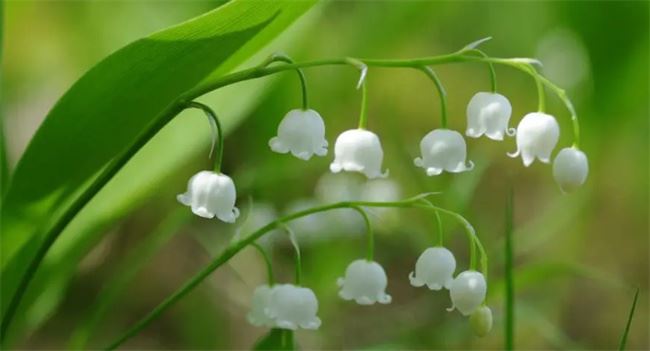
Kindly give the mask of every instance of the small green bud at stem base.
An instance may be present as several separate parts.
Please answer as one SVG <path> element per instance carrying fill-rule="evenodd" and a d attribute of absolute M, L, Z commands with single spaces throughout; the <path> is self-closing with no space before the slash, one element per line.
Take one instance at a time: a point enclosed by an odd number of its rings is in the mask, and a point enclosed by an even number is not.
<path fill-rule="evenodd" d="M 470 317 L 470 323 L 473 330 L 479 337 L 483 337 L 487 335 L 491 331 L 493 323 L 492 313 L 490 308 L 486 305 L 482 305 L 474 311 Z"/>

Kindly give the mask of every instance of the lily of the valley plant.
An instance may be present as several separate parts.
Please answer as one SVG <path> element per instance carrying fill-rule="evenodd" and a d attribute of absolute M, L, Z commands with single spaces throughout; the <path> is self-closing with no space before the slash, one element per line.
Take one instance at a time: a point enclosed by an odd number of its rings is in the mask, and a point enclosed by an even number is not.
<path fill-rule="evenodd" d="M 467 104 L 464 135 L 471 138 L 485 137 L 498 142 L 514 136 L 517 150 L 509 156 L 520 157 L 527 168 L 535 161 L 550 163 L 561 136 L 559 123 L 545 108 L 546 89 L 556 94 L 568 108 L 573 127 L 573 144 L 556 154 L 552 169 L 552 173 L 562 192 L 576 191 L 586 180 L 588 172 L 587 156 L 580 148 L 578 121 L 575 110 L 563 91 L 541 75 L 536 69 L 537 61 L 533 59 L 511 59 L 490 57 L 476 47 L 486 40 L 479 40 L 452 54 L 407 60 L 347 58 L 300 62 L 295 62 L 286 55 L 275 54 L 258 66 L 235 73 L 189 94 L 191 99 L 180 102 L 186 108 L 201 109 L 210 120 L 216 132 L 212 150 L 216 153 L 212 169 L 200 171 L 190 178 L 186 192 L 178 196 L 178 201 L 200 217 L 234 223 L 238 218 L 236 181 L 221 171 L 224 139 L 218 117 L 210 107 L 193 100 L 203 94 L 226 85 L 290 70 L 299 73 L 302 91 L 302 107 L 290 109 L 279 123 L 276 135 L 269 134 L 269 146 L 271 151 L 307 161 L 315 156 L 327 158 L 329 142 L 326 138 L 327 120 L 309 106 L 304 68 L 328 65 L 347 65 L 359 70 L 360 77 L 357 87 L 362 93 L 358 124 L 352 124 L 335 139 L 329 172 L 358 172 L 369 179 L 389 177 L 389 172 L 383 165 L 384 158 L 395 157 L 384 154 L 380 135 L 368 128 L 366 78 L 371 67 L 407 68 L 424 75 L 433 83 L 440 100 L 440 124 L 432 123 L 429 129 L 421 131 L 422 141 L 410 140 L 420 155 L 412 155 L 415 167 L 421 168 L 424 176 L 436 176 L 445 173 L 471 172 L 475 164 L 471 161 L 472 147 L 458 130 L 451 129 L 447 122 L 447 93 L 432 66 L 456 62 L 477 62 L 486 64 L 490 71 L 491 91 L 476 93 Z M 302 233 L 293 233 L 286 223 L 316 213 L 345 208 L 358 212 L 366 226 L 367 251 L 348 265 L 338 280 L 330 283 L 341 299 L 361 305 L 390 304 L 394 299 L 390 293 L 391 280 L 398 279 L 409 282 L 413 287 L 428 289 L 433 294 L 448 294 L 450 310 L 456 310 L 469 319 L 472 329 L 480 336 L 486 335 L 492 327 L 492 310 L 487 306 L 488 272 L 488 256 L 472 225 L 458 213 L 436 206 L 430 199 L 430 192 L 399 201 L 384 202 L 348 201 L 313 207 L 279 217 L 253 232 L 238 236 L 223 253 L 109 347 L 116 348 L 143 328 L 202 281 L 212 272 L 246 247 L 253 245 L 266 257 L 264 250 L 257 242 L 262 236 L 279 229 L 288 232 L 296 252 L 296 282 L 277 283 L 273 278 L 271 262 L 267 257 L 268 282 L 251 291 L 252 301 L 247 320 L 257 327 L 293 330 L 303 329 L 314 330 L 332 321 L 318 317 L 318 297 L 311 288 L 301 285 L 301 262 L 297 239 Z M 458 262 L 452 252 L 443 246 L 443 233 L 440 225 L 436 237 L 429 247 L 423 247 L 419 257 L 413 256 L 414 269 L 408 276 L 391 277 L 374 257 L 375 245 L 371 222 L 366 211 L 372 208 L 418 208 L 440 219 L 440 215 L 447 215 L 460 223 L 468 237 L 469 264 Z M 503 65 L 515 68 L 531 76 L 537 84 L 538 107 L 512 124 L 512 106 L 507 97 L 498 93 L 494 65 Z M 6 315 L 3 326 L 7 325 Z"/>
<path fill-rule="evenodd" d="M 545 111 L 544 81 L 554 91 L 561 91 L 542 77 L 535 68 L 536 61 L 528 59 L 492 59 L 476 48 L 478 41 L 459 51 L 465 60 L 485 62 L 489 65 L 493 91 L 476 93 L 467 104 L 465 135 L 472 138 L 486 137 L 495 141 L 503 141 L 507 136 L 516 138 L 516 151 L 507 155 L 514 157 L 521 156 L 524 166 L 529 167 L 536 159 L 543 163 L 550 163 L 553 152 L 560 138 L 560 128 L 556 119 Z M 449 311 L 456 310 L 470 318 L 472 328 L 480 336 L 486 335 L 492 327 L 492 312 L 485 302 L 488 287 L 487 274 L 487 256 L 471 225 L 462 218 L 468 229 L 471 258 L 470 268 L 456 274 L 457 263 L 453 253 L 442 245 L 442 231 L 436 245 L 425 249 L 415 263 L 415 268 L 408 278 L 412 287 L 426 287 L 433 291 L 448 290 L 451 304 Z M 348 59 L 344 61 L 360 70 L 361 107 L 358 125 L 341 133 L 335 140 L 333 160 L 329 168 L 331 172 L 358 172 L 370 179 L 388 177 L 389 173 L 383 166 L 384 154 L 379 135 L 367 128 L 367 88 L 365 79 L 370 65 L 385 62 L 378 60 Z M 274 284 L 270 275 L 268 284 L 258 286 L 253 294 L 251 311 L 248 316 L 249 323 L 261 327 L 287 329 L 317 329 L 322 321 L 317 317 L 318 301 L 312 290 L 307 287 L 289 284 Z M 434 84 L 440 98 L 441 124 L 425 134 L 419 144 L 420 155 L 414 159 L 415 166 L 423 169 L 426 176 L 437 176 L 444 172 L 455 173 L 472 171 L 474 163 L 468 159 L 468 145 L 462 134 L 447 125 L 447 94 L 440 79 L 425 60 L 404 61 L 403 66 L 415 68 L 424 73 Z M 270 150 L 284 154 L 289 153 L 299 159 L 307 161 L 313 156 L 327 156 L 328 142 L 325 137 L 326 124 L 318 112 L 308 107 L 306 81 L 299 65 L 283 55 L 270 58 L 267 62 L 284 61 L 299 73 L 303 94 L 303 108 L 290 110 L 279 123 L 276 135 L 269 140 Z M 390 280 L 381 264 L 373 259 L 374 246 L 371 225 L 363 208 L 358 204 L 346 204 L 356 210 L 367 221 L 368 251 L 366 257 L 352 261 L 337 282 L 341 299 L 355 302 L 360 305 L 389 304 L 393 299 L 387 291 Z M 196 215 L 230 222 L 238 215 L 233 201 L 235 192 L 231 179 L 222 174 L 201 171 L 190 180 L 188 192 L 178 197 L 181 202 L 191 207 Z M 513 66 L 530 74 L 538 84 L 539 110 L 527 114 L 520 120 L 516 129 L 509 126 L 513 108 L 508 98 L 496 92 L 496 76 L 492 65 L 500 63 Z M 578 147 L 578 131 L 575 113 L 568 99 L 565 101 L 574 121 L 574 145 L 559 152 L 553 165 L 553 174 L 561 190 L 567 192 L 575 190 L 585 182 L 588 172 L 587 157 Z M 433 210 L 439 218 L 440 210 L 461 217 L 453 212 L 435 207 L 425 196 L 409 204 Z M 480 270 L 476 267 L 475 247 L 480 248 L 482 266 Z"/>
<path fill-rule="evenodd" d="M 480 41 L 469 45 L 458 52 L 457 60 L 485 62 L 489 65 L 492 91 L 475 93 L 467 105 L 465 135 L 472 138 L 486 137 L 495 141 L 502 141 L 507 137 L 515 137 L 517 151 L 507 154 L 512 157 L 521 156 L 524 166 L 529 167 L 536 159 L 543 163 L 550 163 L 555 148 L 560 139 L 560 128 L 556 119 L 545 111 L 545 86 L 560 95 L 567 106 L 574 124 L 574 145 L 559 152 L 553 165 L 553 174 L 562 192 L 574 191 L 585 182 L 588 171 L 587 157 L 579 148 L 577 120 L 573 107 L 562 91 L 540 75 L 535 68 L 536 61 L 531 59 L 492 59 L 476 48 Z M 448 290 L 451 306 L 448 311 L 457 310 L 469 319 L 472 328 L 478 336 L 485 336 L 492 328 L 492 311 L 486 304 L 488 281 L 487 255 L 472 226 L 459 214 L 433 205 L 426 194 L 399 202 L 388 203 L 348 202 L 307 210 L 281 218 L 249 236 L 247 244 L 255 245 L 264 256 L 264 250 L 254 242 L 264 233 L 293 219 L 333 208 L 348 207 L 357 211 L 365 220 L 368 239 L 367 256 L 351 262 L 333 286 L 338 286 L 340 298 L 360 305 L 389 304 L 393 300 L 388 291 L 390 279 L 382 265 L 374 259 L 373 231 L 364 206 L 389 207 L 415 207 L 433 211 L 439 221 L 441 213 L 449 214 L 465 226 L 469 240 L 471 261 L 468 269 L 457 273 L 457 262 L 453 253 L 442 245 L 441 226 L 434 246 L 424 249 L 407 279 L 413 287 L 425 287 L 433 291 Z M 419 144 L 420 155 L 414 158 L 415 166 L 423 169 L 426 176 L 437 176 L 444 172 L 453 173 L 470 172 L 475 165 L 468 157 L 468 143 L 460 132 L 447 126 L 447 94 L 440 79 L 430 66 L 437 63 L 436 58 L 405 61 L 364 60 L 347 58 L 331 64 L 348 64 L 361 71 L 357 88 L 361 89 L 361 105 L 358 123 L 355 127 L 341 132 L 334 142 L 334 156 L 329 168 L 332 173 L 357 172 L 369 179 L 389 177 L 389 171 L 383 167 L 384 153 L 379 135 L 367 128 L 367 87 L 365 79 L 370 65 L 381 65 L 415 68 L 425 74 L 434 84 L 440 99 L 440 125 L 425 133 Z M 253 293 L 248 321 L 255 326 L 291 330 L 304 329 L 317 330 L 323 321 L 318 316 L 318 299 L 309 287 L 300 286 L 300 277 L 296 276 L 296 284 L 275 283 L 270 272 L 268 283 L 258 286 Z M 303 92 L 302 108 L 290 110 L 279 123 L 276 134 L 268 142 L 271 151 L 283 154 L 289 153 L 298 159 L 308 161 L 314 156 L 327 157 L 329 143 L 325 137 L 326 123 L 319 113 L 308 106 L 306 81 L 300 65 L 284 55 L 273 55 L 264 65 L 280 61 L 298 72 Z M 234 205 L 235 189 L 232 180 L 220 172 L 218 161 L 214 171 L 201 171 L 190 179 L 187 192 L 178 199 L 199 216 L 233 222 L 239 213 Z M 531 75 L 537 83 L 539 102 L 538 110 L 526 114 L 519 122 L 517 128 L 510 127 L 512 107 L 507 97 L 496 92 L 495 64 L 505 64 L 519 69 Z M 292 239 L 297 255 L 297 272 L 301 271 L 297 240 Z M 206 106 L 201 106 L 209 117 L 216 115 Z M 270 260 L 266 259 L 268 271 L 272 272 Z"/>

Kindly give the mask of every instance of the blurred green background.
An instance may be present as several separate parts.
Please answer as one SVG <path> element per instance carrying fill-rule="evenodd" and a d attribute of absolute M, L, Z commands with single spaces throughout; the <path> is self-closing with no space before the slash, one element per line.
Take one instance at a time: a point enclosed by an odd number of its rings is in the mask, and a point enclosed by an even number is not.
<path fill-rule="evenodd" d="M 188 177 L 208 165 L 209 127 L 199 114 L 185 113 L 162 131 L 171 134 L 176 126 L 190 122 L 202 126 L 198 147 L 184 147 L 171 168 L 157 178 L 155 191 L 142 191 L 125 206 L 71 236 L 85 241 L 79 263 L 52 255 L 47 259 L 66 267 L 58 286 L 42 288 L 41 296 L 21 318 L 27 327 L 22 348 L 63 348 L 79 338 L 99 295 L 107 293 L 106 281 L 119 281 L 112 291 L 117 300 L 109 306 L 86 347 L 100 347 L 121 333 L 210 260 L 237 231 L 246 232 L 290 209 L 313 203 L 359 197 L 404 197 L 426 191 L 443 191 L 436 202 L 464 214 L 476 227 L 490 257 L 489 305 L 494 309 L 495 326 L 489 337 L 474 337 L 465 317 L 444 311 L 450 304 L 447 294 L 409 287 L 407 276 L 419 255 L 431 242 L 431 218 L 414 210 L 374 213 L 377 236 L 376 259 L 387 269 L 392 305 L 363 307 L 339 300 L 335 283 L 349 262 L 365 254 L 359 219 L 344 211 L 294 223 L 304 255 L 303 280 L 319 296 L 322 329 L 296 333 L 301 348 L 497 349 L 503 346 L 503 243 L 505 195 L 510 183 L 515 187 L 516 345 L 522 349 L 611 349 L 617 347 L 636 286 L 641 293 L 627 348 L 648 350 L 649 207 L 649 7 L 647 2 L 340 1 L 317 5 L 264 51 L 285 51 L 299 61 L 327 57 L 411 58 L 451 52 L 478 38 L 494 36 L 483 48 L 491 55 L 501 57 L 536 57 L 544 61 L 543 73 L 568 91 L 581 118 L 582 146 L 589 157 L 590 172 L 587 184 L 573 195 L 561 195 L 552 178 L 550 166 L 537 163 L 529 168 L 504 154 L 515 149 L 513 138 L 500 143 L 482 139 L 468 139 L 469 158 L 478 165 L 473 172 L 429 178 L 411 165 L 421 137 L 439 124 L 439 102 L 433 86 L 421 73 L 405 69 L 371 69 L 368 76 L 370 128 L 381 136 L 391 181 L 363 184 L 362 177 L 325 175 L 333 154 L 306 162 L 271 152 L 267 145 L 284 113 L 300 104 L 300 89 L 294 72 L 217 91 L 205 99 L 224 117 L 227 129 L 224 170 L 237 182 L 244 224 L 239 228 L 193 217 L 175 201 L 175 195 L 184 191 Z M 97 61 L 131 41 L 214 8 L 220 2 L 142 1 L 83 2 L 9 1 L 5 4 L 2 70 L 2 117 L 10 167 L 14 166 L 43 117 L 64 91 Z M 253 250 L 245 250 L 125 346 L 129 348 L 248 349 L 266 330 L 250 326 L 245 319 L 254 287 L 265 281 L 264 263 Z M 306 70 L 311 106 L 325 118 L 330 145 L 341 131 L 356 126 L 360 96 L 354 88 L 358 72 L 347 67 L 326 67 Z M 488 69 L 478 63 L 435 67 L 448 91 L 450 127 L 464 132 L 466 104 L 475 92 L 489 90 Z M 506 67 L 497 67 L 498 88 L 513 104 L 513 126 L 526 113 L 536 108 L 535 84 L 528 76 Z M 273 253 L 276 273 L 283 282 L 292 280 L 292 249 L 281 232 L 265 243 Z M 447 241 L 463 270 L 468 265 L 466 240 L 460 228 L 445 218 Z M 548 110 L 559 119 L 562 133 L 559 147 L 571 145 L 569 116 L 557 98 L 550 97 Z"/>

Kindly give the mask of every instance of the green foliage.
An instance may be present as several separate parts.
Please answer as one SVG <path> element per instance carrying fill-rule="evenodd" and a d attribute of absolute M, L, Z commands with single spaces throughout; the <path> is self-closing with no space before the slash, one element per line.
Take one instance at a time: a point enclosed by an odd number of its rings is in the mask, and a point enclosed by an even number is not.
<path fill-rule="evenodd" d="M 295 348 L 294 335 L 293 331 L 283 329 L 273 328 L 263 337 L 256 343 L 253 349 L 256 350 L 294 350 Z"/>
<path fill-rule="evenodd" d="M 208 76 L 215 77 L 229 72 L 265 45 L 313 4 L 309 2 L 254 3 L 242 1 L 234 1 L 219 9 L 135 42 L 116 52 L 94 67 L 70 88 L 48 115 L 29 145 L 15 170 L 16 178 L 7 190 L 2 209 L 2 311 L 4 317 L 9 302 L 28 266 L 48 232 L 55 237 L 84 205 L 84 196 L 101 188 L 121 166 L 180 110 L 175 102 L 184 93 L 197 85 Z M 134 172 L 130 178 L 123 178 L 120 186 L 112 186 L 113 192 L 105 195 L 108 204 L 122 203 L 122 199 L 134 196 L 127 190 L 150 185 L 149 172 Z M 101 217 L 105 212 L 100 208 L 94 213 Z M 169 165 L 158 163 L 158 171 Z"/>

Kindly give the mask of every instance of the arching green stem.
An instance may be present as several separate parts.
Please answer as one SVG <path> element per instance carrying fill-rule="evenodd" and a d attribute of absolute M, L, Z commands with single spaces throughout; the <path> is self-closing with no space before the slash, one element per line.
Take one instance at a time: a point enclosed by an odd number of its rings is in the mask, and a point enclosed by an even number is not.
<path fill-rule="evenodd" d="M 309 108 L 308 101 L 307 87 L 305 75 L 302 69 L 298 68 L 295 68 L 300 80 L 301 87 L 302 93 L 302 110 L 306 110 Z M 283 53 L 275 53 L 271 55 L 259 67 L 266 67 L 275 62 L 284 62 L 290 64 L 294 64 L 295 62 L 292 58 L 287 55 Z"/>
<path fill-rule="evenodd" d="M 220 173 L 223 156 L 224 142 L 223 132 L 221 124 L 215 112 L 208 106 L 204 104 L 195 101 L 191 101 L 186 103 L 186 108 L 194 108 L 202 110 L 208 118 L 211 124 L 210 124 L 213 131 L 212 144 L 210 156 L 216 151 L 216 156 L 214 160 L 214 164 L 213 169 L 215 172 Z M 215 128 L 216 130 L 216 140 L 218 144 L 215 151 Z"/>
<path fill-rule="evenodd" d="M 543 83 L 539 77 L 539 75 L 534 67 L 530 64 L 526 64 L 525 66 L 531 75 L 534 79 L 536 84 L 538 96 L 538 112 L 545 112 L 546 108 L 546 101 L 545 88 Z"/>
<path fill-rule="evenodd" d="M 358 126 L 359 129 L 366 129 L 367 125 L 367 93 L 366 78 L 368 67 L 365 63 L 357 59 L 353 58 L 345 58 L 344 62 L 353 66 L 360 70 L 360 76 L 357 85 L 357 89 L 361 89 L 362 94 Z"/>
<path fill-rule="evenodd" d="M 258 243 L 254 242 L 250 244 L 260 253 L 264 260 L 267 269 L 267 273 L 268 285 L 272 287 L 275 283 L 271 259 L 270 258 L 266 252 Z"/>
<path fill-rule="evenodd" d="M 428 66 L 423 66 L 418 68 L 421 70 L 432 80 L 436 87 L 439 95 L 441 107 L 441 127 L 446 129 L 447 125 L 447 94 L 442 83 L 434 71 Z"/>
<path fill-rule="evenodd" d="M 282 225 L 286 231 L 288 235 L 290 241 L 294 249 L 295 255 L 295 284 L 299 286 L 301 282 L 302 270 L 302 264 L 301 253 L 298 241 L 294 231 L 290 227 L 283 222 Z"/>
<path fill-rule="evenodd" d="M 360 129 L 366 129 L 367 125 L 367 90 L 366 83 L 365 81 L 361 83 L 361 90 L 362 94 L 361 101 L 360 113 L 358 127 Z"/>
<path fill-rule="evenodd" d="M 364 221 L 366 227 L 367 241 L 367 253 L 366 258 L 369 262 L 374 260 L 374 234 L 370 220 L 368 215 L 362 207 L 358 206 L 351 206 L 351 208 L 357 211 L 362 217 Z"/>
<path fill-rule="evenodd" d="M 434 205 L 428 199 L 420 199 L 423 204 L 422 208 L 427 208 L 436 211 L 436 210 L 449 215 L 459 221 L 463 226 L 470 242 L 470 249 L 471 261 L 475 261 L 476 252 L 474 246 L 478 249 L 481 256 L 480 259 L 481 270 L 487 282 L 488 276 L 488 259 L 487 254 L 471 223 L 461 215 L 457 213 Z M 469 267 L 473 267 L 472 263 Z"/>
<path fill-rule="evenodd" d="M 497 92 L 497 85 L 496 72 L 494 66 L 492 62 L 487 62 L 488 66 L 490 75 L 491 90 L 492 94 Z M 489 58 L 489 57 L 486 53 L 481 50 L 477 49 L 472 49 L 467 51 L 469 53 L 473 52 L 477 53 L 483 57 L 485 58 Z"/>
<path fill-rule="evenodd" d="M 443 246 L 444 240 L 444 235 L 442 221 L 441 217 L 438 211 L 433 211 L 437 225 L 437 230 L 438 234 L 437 241 L 437 246 Z"/>

